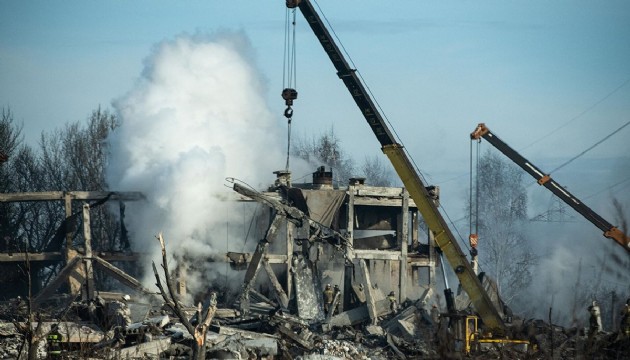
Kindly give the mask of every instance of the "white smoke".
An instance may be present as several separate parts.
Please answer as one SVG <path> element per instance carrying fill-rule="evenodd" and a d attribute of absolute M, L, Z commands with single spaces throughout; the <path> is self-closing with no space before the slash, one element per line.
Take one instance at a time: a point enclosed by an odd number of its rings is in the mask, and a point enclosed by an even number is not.
<path fill-rule="evenodd" d="M 623 303 L 630 295 L 630 257 L 616 242 L 603 236 L 603 232 L 585 219 L 577 212 L 566 206 L 567 216 L 573 216 L 573 222 L 529 222 L 528 227 L 529 240 L 541 257 L 539 264 L 532 269 L 534 281 L 527 294 L 518 299 L 518 306 L 513 307 L 529 317 L 547 319 L 552 308 L 552 321 L 557 324 L 567 326 L 588 326 L 589 315 L 587 308 L 594 299 L 600 302 L 604 327 L 608 331 L 613 330 L 618 323 L 613 324 L 611 320 L 612 313 L 618 314 Z M 566 176 L 566 181 L 562 181 L 563 185 L 571 183 L 582 185 L 582 189 L 573 190 L 573 194 L 582 200 L 588 206 L 614 226 L 619 226 L 623 232 L 628 233 L 623 224 L 629 221 L 627 212 L 630 207 L 630 197 L 623 187 L 624 181 L 628 179 L 630 165 L 629 158 L 618 158 L 605 161 L 601 159 L 593 164 L 584 160 L 576 162 L 576 169 L 588 169 L 587 175 L 601 171 L 603 176 Z M 613 205 L 613 199 L 618 200 L 626 211 L 622 214 L 617 213 Z M 540 189 L 544 198 L 549 199 L 548 190 Z M 550 203 L 545 203 L 538 206 L 548 207 Z M 618 183 L 623 186 L 610 186 Z M 590 195 L 584 189 L 592 191 Z"/>
<path fill-rule="evenodd" d="M 126 95 L 114 103 L 123 124 L 110 136 L 111 156 L 108 174 L 110 188 L 122 191 L 141 191 L 146 197 L 146 201 L 128 203 L 125 221 L 129 229 L 134 250 L 150 254 L 151 259 L 160 262 L 159 247 L 154 235 L 163 232 L 168 251 L 173 255 L 199 258 L 198 264 L 203 264 L 203 259 L 225 252 L 227 248 L 240 250 L 243 237 L 227 231 L 227 226 L 238 226 L 245 218 L 235 208 L 234 191 L 224 186 L 226 177 L 238 178 L 256 187 L 269 184 L 273 179 L 272 171 L 284 166 L 283 149 L 285 145 L 283 122 L 270 112 L 264 100 L 265 88 L 260 76 L 250 60 L 252 49 L 244 35 L 231 33 L 211 36 L 180 36 L 173 40 L 159 43 L 146 63 L 138 84 Z M 153 284 L 152 274 L 145 266 L 146 284 Z M 200 274 L 206 279 L 214 277 L 208 274 Z"/>

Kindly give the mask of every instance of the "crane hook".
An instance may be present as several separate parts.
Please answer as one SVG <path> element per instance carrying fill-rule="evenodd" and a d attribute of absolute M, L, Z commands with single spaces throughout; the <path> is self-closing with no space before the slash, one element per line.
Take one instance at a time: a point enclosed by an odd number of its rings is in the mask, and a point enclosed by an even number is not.
<path fill-rule="evenodd" d="M 293 114 L 293 110 L 290 105 L 285 109 L 284 114 L 284 116 L 289 119 L 291 119 Z"/>

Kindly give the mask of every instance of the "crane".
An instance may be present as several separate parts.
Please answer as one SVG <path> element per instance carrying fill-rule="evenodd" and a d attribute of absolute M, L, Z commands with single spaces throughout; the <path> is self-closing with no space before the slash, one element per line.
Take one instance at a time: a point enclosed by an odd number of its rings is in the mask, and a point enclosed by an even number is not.
<path fill-rule="evenodd" d="M 577 198 L 566 189 L 525 158 L 499 138 L 496 134 L 492 133 L 484 123 L 480 123 L 471 134 L 471 140 L 476 140 L 480 141 L 482 138 L 486 140 L 534 178 L 540 186 L 542 185 L 575 210 L 590 222 L 601 230 L 604 236 L 613 240 L 630 253 L 630 238 L 619 229 L 611 224 Z"/>
<path fill-rule="evenodd" d="M 506 327 L 502 319 L 472 268 L 457 241 L 437 207 L 415 168 L 403 146 L 397 142 L 380 112 L 354 69 L 351 68 L 336 43 L 309 0 L 286 0 L 287 8 L 298 8 L 301 12 L 333 64 L 339 77 L 344 83 L 381 146 L 382 150 L 391 162 L 409 194 L 416 204 L 428 227 L 433 232 L 435 241 L 457 276 L 463 289 L 468 295 L 472 303 L 487 329 L 494 334 L 505 334 Z"/>

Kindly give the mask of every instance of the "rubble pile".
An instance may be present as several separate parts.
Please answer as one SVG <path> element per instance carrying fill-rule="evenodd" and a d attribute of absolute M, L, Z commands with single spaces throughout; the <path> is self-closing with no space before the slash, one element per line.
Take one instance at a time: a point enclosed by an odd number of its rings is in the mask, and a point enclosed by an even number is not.
<path fill-rule="evenodd" d="M 18 332 L 13 323 L 0 322 L 0 359 L 17 358 L 20 346 L 23 342 L 23 336 Z"/>
<path fill-rule="evenodd" d="M 271 308 L 263 303 L 255 303 L 250 309 L 263 309 L 244 316 L 239 309 L 218 309 L 206 338 L 206 358 L 235 359 L 395 359 L 438 359 L 447 357 L 436 341 L 436 328 L 420 302 L 406 304 L 397 314 L 387 313 L 374 320 L 368 316 L 353 325 L 327 327 L 325 321 L 308 322 L 284 311 Z M 88 355 L 95 359 L 112 359 L 157 358 L 187 359 L 191 354 L 192 337 L 178 319 L 157 303 L 146 312 L 136 311 L 135 318 L 128 318 L 128 307 L 149 305 L 100 300 L 96 302 L 74 302 L 66 315 L 74 321 L 50 319 L 50 314 L 38 313 L 38 317 L 48 319 L 40 324 L 36 322 L 31 324 L 33 342 L 38 358 L 46 358 L 46 336 L 56 323 L 64 337 L 63 350 L 65 358 L 82 358 Z M 529 336 L 530 345 L 526 352 L 506 347 L 488 346 L 469 356 L 476 359 L 496 358 L 527 359 L 542 359 L 549 358 L 572 359 L 585 356 L 596 359 L 617 359 L 630 357 L 630 340 L 619 333 L 601 332 L 590 336 L 583 330 L 549 325 L 541 320 L 524 321 L 520 328 Z M 0 359 L 18 359 L 21 350 L 23 358 L 29 347 L 24 345 L 29 328 L 26 318 L 13 311 L 16 300 L 0 305 Z M 332 317 L 330 322 L 337 321 L 347 315 L 342 313 Z"/>

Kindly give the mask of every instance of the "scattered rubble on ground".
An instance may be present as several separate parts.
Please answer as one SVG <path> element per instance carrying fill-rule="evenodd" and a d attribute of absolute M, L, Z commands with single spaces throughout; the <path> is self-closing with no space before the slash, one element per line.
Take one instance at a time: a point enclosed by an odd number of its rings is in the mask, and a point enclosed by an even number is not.
<path fill-rule="evenodd" d="M 250 315 L 244 317 L 238 308 L 218 309 L 206 338 L 206 358 L 235 359 L 420 359 L 432 359 L 449 358 L 455 354 L 445 353 L 437 343 L 436 329 L 421 302 L 407 303 L 396 315 L 386 311 L 380 312 L 376 323 L 367 316 L 343 313 L 333 316 L 329 323 L 351 318 L 351 324 L 329 326 L 321 321 L 307 322 L 266 302 L 251 303 Z M 57 324 L 64 339 L 62 344 L 65 358 L 121 359 L 154 358 L 186 359 L 190 357 L 192 337 L 174 315 L 165 310 L 160 303 L 144 304 L 137 298 L 121 307 L 116 301 L 104 301 L 96 308 L 92 302 L 72 302 L 63 312 L 70 321 L 53 318 L 61 314 L 44 310 L 34 316 L 45 320 L 31 324 L 35 346 L 39 359 L 46 356 L 46 336 L 53 324 Z M 540 320 L 524 321 L 521 327 L 527 331 L 531 344 L 526 351 L 489 347 L 469 356 L 476 359 L 497 358 L 526 359 L 571 358 L 618 359 L 630 357 L 630 340 L 617 333 L 601 333 L 590 337 L 581 329 L 552 326 Z M 21 350 L 24 359 L 26 349 L 23 345 L 29 329 L 27 313 L 11 312 L 13 300 L 0 305 L 0 359 L 18 359 Z M 149 308 L 146 312 L 136 310 L 131 322 L 121 326 L 117 321 L 126 314 L 128 309 Z M 111 304 L 117 311 L 106 311 Z"/>

